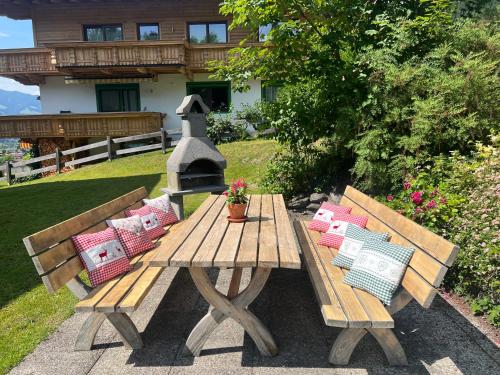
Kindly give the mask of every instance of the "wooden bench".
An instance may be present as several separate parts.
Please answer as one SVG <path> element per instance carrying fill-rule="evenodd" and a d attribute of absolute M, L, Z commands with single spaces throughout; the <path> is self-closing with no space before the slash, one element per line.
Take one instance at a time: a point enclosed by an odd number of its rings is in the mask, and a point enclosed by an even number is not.
<path fill-rule="evenodd" d="M 326 325 L 343 328 L 332 347 L 329 357 L 330 364 L 339 365 L 347 365 L 354 349 L 367 332 L 373 335 L 383 349 L 390 365 L 407 365 L 407 359 L 404 351 L 392 329 L 395 325 L 392 315 L 399 311 L 414 298 L 423 308 L 429 308 L 448 269 L 456 258 L 458 247 L 348 185 L 339 204 L 352 207 L 352 214 L 369 216 L 367 229 L 379 232 L 388 232 L 391 236 L 391 242 L 416 249 L 402 280 L 402 286 L 393 299 L 389 307 L 384 306 L 377 298 L 368 293 L 345 284 L 342 280 L 347 271 L 331 264 L 338 250 L 317 245 L 321 233 L 308 230 L 306 221 L 298 221 L 294 223 L 298 239 L 316 296 Z"/>
<path fill-rule="evenodd" d="M 156 248 L 146 253 L 139 255 L 130 260 L 133 268 L 130 272 L 115 278 L 92 289 L 80 279 L 79 275 L 84 269 L 71 240 L 71 236 L 83 233 L 90 233 L 104 230 L 107 226 L 105 221 L 110 218 L 114 219 L 125 217 L 124 210 L 142 207 L 142 199 L 148 197 L 146 189 L 142 187 L 91 210 L 27 237 L 23 240 L 26 248 L 34 263 L 37 270 L 49 292 L 53 293 L 66 285 L 75 296 L 80 300 L 76 306 L 76 312 L 87 312 L 91 313 L 81 328 L 76 340 L 75 350 L 91 350 L 97 331 L 107 318 L 120 334 L 125 345 L 130 348 L 137 349 L 142 347 L 142 340 L 135 325 L 127 314 L 136 310 L 162 272 L 165 268 L 148 266 L 148 261 L 154 257 L 161 245 L 161 238 Z M 166 228 L 170 232 L 174 231 L 181 225 L 177 224 Z"/>

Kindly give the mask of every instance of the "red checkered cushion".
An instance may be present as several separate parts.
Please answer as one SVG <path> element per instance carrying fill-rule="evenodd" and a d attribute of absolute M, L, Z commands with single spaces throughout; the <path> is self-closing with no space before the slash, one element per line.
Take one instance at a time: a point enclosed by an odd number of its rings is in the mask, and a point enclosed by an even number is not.
<path fill-rule="evenodd" d="M 94 287 L 121 274 L 131 271 L 131 267 L 123 246 L 112 228 L 107 228 L 106 230 L 99 232 L 74 236 L 71 239 L 88 274 L 92 286 Z"/>
<path fill-rule="evenodd" d="M 124 212 L 127 217 L 131 217 L 137 215 L 140 217 L 144 228 L 149 235 L 151 239 L 154 239 L 160 237 L 166 233 L 164 227 L 160 225 L 159 221 L 156 215 L 152 210 L 150 206 L 144 206 L 138 209 L 128 210 Z"/>
<path fill-rule="evenodd" d="M 328 202 L 324 202 L 316 213 L 313 219 L 309 224 L 308 229 L 315 230 L 321 232 L 326 232 L 328 229 L 330 224 L 334 219 L 335 216 L 341 214 L 348 214 L 352 211 L 350 207 L 339 206 Z"/>
<path fill-rule="evenodd" d="M 114 228 L 117 235 L 124 247 L 127 257 L 132 258 L 139 254 L 155 247 L 150 237 L 144 228 L 140 217 L 137 215 L 130 217 L 121 219 L 109 220 L 106 221 L 109 227 Z"/>
<path fill-rule="evenodd" d="M 152 199 L 143 199 L 144 204 L 150 207 L 153 213 L 155 213 L 160 223 L 160 225 L 164 226 L 175 223 L 179 220 L 178 219 L 171 205 L 169 196 L 166 194 L 159 197 Z"/>
<path fill-rule="evenodd" d="M 340 214 L 335 216 L 326 233 L 322 234 L 318 244 L 329 247 L 340 248 L 345 236 L 345 232 L 349 223 L 354 224 L 361 228 L 365 228 L 367 224 L 368 217 L 364 216 L 359 216 L 347 214 Z"/>

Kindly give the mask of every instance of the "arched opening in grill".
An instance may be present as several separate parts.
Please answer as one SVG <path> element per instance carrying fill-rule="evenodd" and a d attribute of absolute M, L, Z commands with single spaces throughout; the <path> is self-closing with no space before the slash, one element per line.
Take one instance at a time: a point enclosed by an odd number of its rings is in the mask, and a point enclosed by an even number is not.
<path fill-rule="evenodd" d="M 181 189 L 184 190 L 194 187 L 216 185 L 223 185 L 223 170 L 219 168 L 217 164 L 210 160 L 206 159 L 197 159 L 187 167 L 185 171 L 180 173 Z"/>

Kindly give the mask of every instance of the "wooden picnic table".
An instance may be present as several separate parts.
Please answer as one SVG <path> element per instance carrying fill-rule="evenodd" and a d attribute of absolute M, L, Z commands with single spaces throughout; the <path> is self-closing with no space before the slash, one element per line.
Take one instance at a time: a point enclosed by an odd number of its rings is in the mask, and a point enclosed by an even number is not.
<path fill-rule="evenodd" d="M 187 267 L 198 290 L 210 305 L 209 311 L 194 328 L 187 341 L 186 348 L 192 355 L 199 356 L 204 344 L 215 328 L 227 318 L 231 317 L 240 324 L 251 337 L 263 355 L 276 355 L 278 349 L 270 332 L 258 318 L 248 310 L 248 306 L 254 301 L 264 287 L 272 268 L 290 268 L 299 269 L 301 265 L 298 248 L 282 195 L 250 195 L 247 210 L 248 221 L 244 223 L 229 223 L 227 219 L 228 213 L 225 203 L 225 195 L 210 195 L 202 204 L 167 241 L 162 242 L 156 256 L 150 262 L 152 266 L 168 266 Z M 218 291 L 207 275 L 206 269 L 211 267 L 234 268 L 227 296 Z M 249 284 L 243 291 L 239 292 L 242 270 L 245 266 L 255 268 Z"/>

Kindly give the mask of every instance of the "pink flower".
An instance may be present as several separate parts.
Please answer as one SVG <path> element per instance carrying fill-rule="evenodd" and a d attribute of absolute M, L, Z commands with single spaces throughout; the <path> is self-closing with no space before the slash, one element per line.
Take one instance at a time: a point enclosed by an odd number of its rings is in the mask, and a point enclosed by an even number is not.
<path fill-rule="evenodd" d="M 417 191 L 410 194 L 410 198 L 412 199 L 413 203 L 417 205 L 421 205 L 423 201 L 422 194 L 422 192 L 418 191 Z"/>
<path fill-rule="evenodd" d="M 418 214 L 423 212 L 424 210 L 422 208 L 418 207 L 415 209 L 415 213 Z"/>
<path fill-rule="evenodd" d="M 406 182 L 403 183 L 403 186 L 404 190 L 407 190 L 411 188 L 411 184 L 410 183 L 406 181 Z"/>
<path fill-rule="evenodd" d="M 223 195 L 227 197 L 229 193 L 227 192 L 229 191 L 225 191 L 224 190 Z"/>
<path fill-rule="evenodd" d="M 446 198 L 442 197 L 441 199 L 440 197 L 440 203 L 443 204 L 447 204 L 447 202 Z"/>
<path fill-rule="evenodd" d="M 390 202 L 394 200 L 394 196 L 389 194 L 388 196 L 387 194 L 386 200 Z"/>
<path fill-rule="evenodd" d="M 432 200 L 428 202 L 426 206 L 427 208 L 431 209 L 435 207 L 437 206 L 435 205 L 437 205 L 435 200 Z"/>

